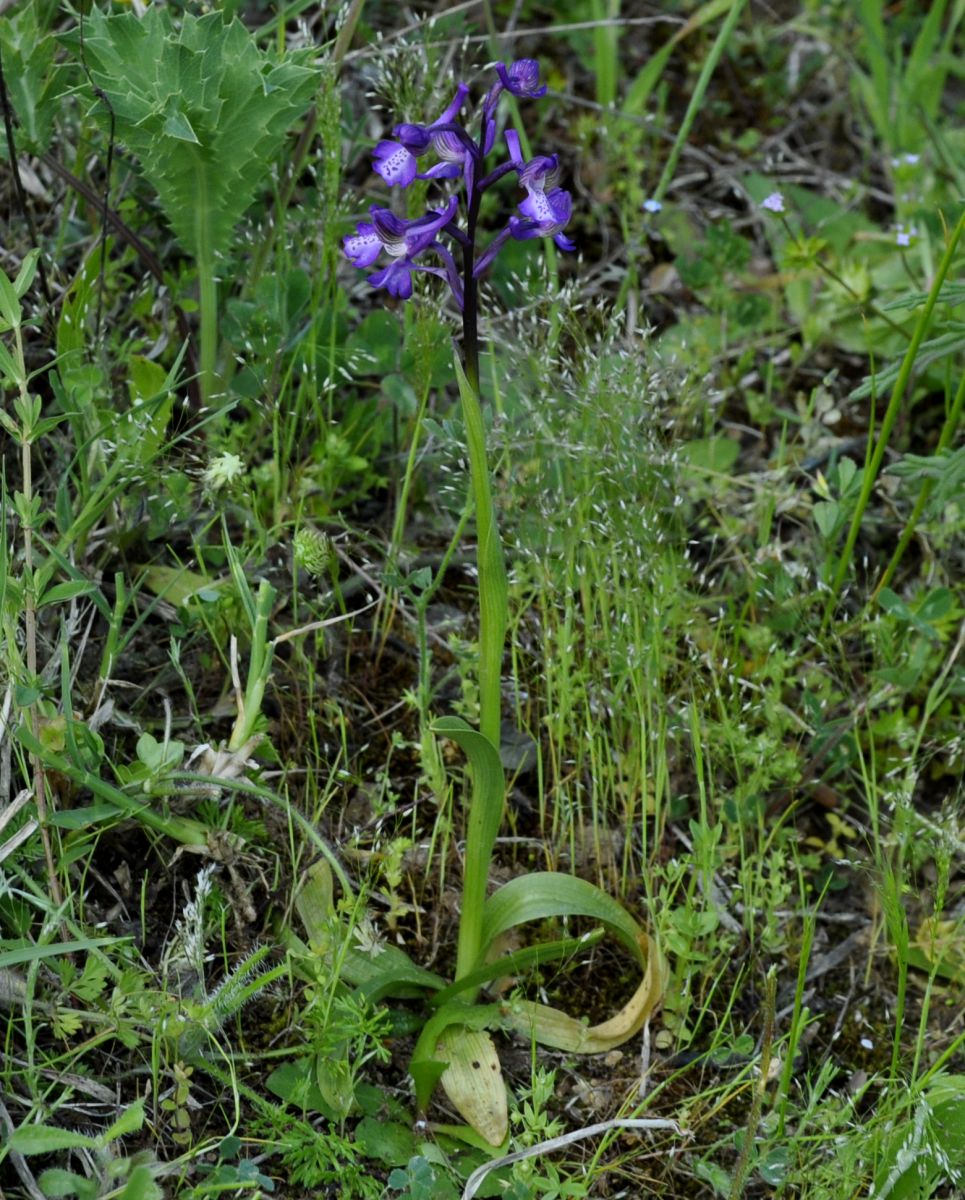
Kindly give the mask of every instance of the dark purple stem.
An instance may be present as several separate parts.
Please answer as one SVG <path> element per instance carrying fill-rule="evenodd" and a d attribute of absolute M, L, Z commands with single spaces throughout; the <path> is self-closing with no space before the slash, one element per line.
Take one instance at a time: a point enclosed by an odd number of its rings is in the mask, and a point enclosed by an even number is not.
<path fill-rule="evenodd" d="M 519 170 L 519 167 L 514 162 L 509 162 L 500 165 L 491 172 L 480 182 L 479 187 L 480 191 L 484 190 L 513 170 Z"/>

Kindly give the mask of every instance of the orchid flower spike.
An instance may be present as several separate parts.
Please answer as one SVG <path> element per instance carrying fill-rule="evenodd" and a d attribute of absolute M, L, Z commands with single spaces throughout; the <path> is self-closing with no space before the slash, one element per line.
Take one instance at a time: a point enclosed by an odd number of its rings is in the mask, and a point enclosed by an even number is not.
<path fill-rule="evenodd" d="M 371 206 L 369 220 L 358 222 L 354 232 L 343 238 L 344 255 L 360 270 L 374 266 L 384 251 L 391 261 L 368 277 L 371 284 L 405 300 L 413 294 L 413 272 L 422 271 L 445 279 L 464 314 L 467 347 L 477 347 L 476 318 L 478 295 L 475 283 L 510 238 L 524 240 L 551 236 L 561 250 L 572 251 L 576 245 L 563 233 L 572 213 L 573 201 L 570 193 L 556 186 L 559 162 L 556 154 L 523 158 L 518 134 L 512 129 L 505 134 L 510 157 L 485 174 L 484 165 L 495 143 L 497 99 L 504 90 L 517 97 L 539 98 L 548 91 L 540 82 L 538 62 L 526 58 L 494 65 L 497 78 L 482 100 L 478 133 L 471 135 L 460 114 L 469 89 L 460 83 L 448 107 L 431 124 L 400 123 L 392 129 L 393 136 L 375 145 L 373 167 L 389 187 L 407 188 L 414 180 L 460 180 L 459 193 L 465 201 L 465 221 L 461 226 L 455 218 L 460 199 L 454 193 L 444 208 L 435 208 L 414 219 L 403 219 L 386 207 Z M 477 247 L 481 195 L 506 175 L 514 171 L 527 196 L 484 250 Z M 438 161 L 420 172 L 419 159 L 431 151 Z M 466 362 L 477 359 L 477 350 L 469 348 Z M 457 269 L 452 249 L 463 259 Z M 422 258 L 430 253 L 436 261 L 427 264 Z"/>

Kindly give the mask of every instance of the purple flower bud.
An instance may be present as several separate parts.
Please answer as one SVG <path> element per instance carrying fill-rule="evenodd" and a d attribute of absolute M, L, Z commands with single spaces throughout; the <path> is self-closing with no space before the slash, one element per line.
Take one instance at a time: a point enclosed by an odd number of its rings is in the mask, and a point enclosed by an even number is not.
<path fill-rule="evenodd" d="M 508 69 L 502 62 L 496 64 L 495 69 L 503 87 L 513 95 L 519 97 L 539 98 L 546 94 L 547 86 L 539 87 L 539 66 L 536 60 L 525 58 L 514 61 Z"/>

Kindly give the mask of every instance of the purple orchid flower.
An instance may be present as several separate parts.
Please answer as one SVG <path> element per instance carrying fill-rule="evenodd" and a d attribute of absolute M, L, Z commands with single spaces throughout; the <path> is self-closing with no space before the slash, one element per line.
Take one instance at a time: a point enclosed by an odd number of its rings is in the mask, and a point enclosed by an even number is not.
<path fill-rule="evenodd" d="M 395 261 L 368 277 L 374 287 L 384 287 L 393 295 L 405 299 L 412 295 L 412 271 L 419 270 L 441 275 L 450 281 L 457 299 L 462 291 L 450 252 L 436 240 L 437 233 L 453 220 L 458 202 L 454 195 L 444 209 L 432 210 L 421 217 L 413 219 L 400 218 L 386 208 L 371 206 L 372 222 L 358 222 L 355 233 L 343 238 L 344 253 L 356 267 L 364 269 L 374 264 L 383 250 Z M 431 248 L 444 260 L 444 269 L 416 263 L 416 258 Z"/>
<path fill-rule="evenodd" d="M 539 64 L 534 59 L 525 58 L 514 61 L 508 69 L 502 62 L 495 64 L 495 69 L 503 88 L 516 97 L 525 98 L 541 98 L 548 90 L 546 86 L 539 86 Z"/>
<path fill-rule="evenodd" d="M 505 135 L 513 166 L 517 171 L 520 183 L 527 190 L 527 198 L 518 206 L 523 219 L 513 216 L 509 222 L 509 232 L 514 239 L 525 240 L 537 237 L 552 236 L 557 246 L 564 251 L 573 251 L 576 245 L 561 232 L 569 220 L 572 210 L 572 198 L 569 192 L 552 186 L 557 178 L 558 159 L 556 155 L 535 157 L 528 162 L 523 161 L 518 134 L 513 130 L 507 130 Z"/>
<path fill-rule="evenodd" d="M 518 207 L 524 218 L 512 216 L 509 223 L 511 235 L 515 240 L 526 240 L 537 237 L 553 237 L 554 242 L 562 251 L 575 251 L 575 243 L 561 232 L 570 219 L 572 208 L 572 198 L 569 192 L 559 187 L 548 192 L 534 189 Z"/>
<path fill-rule="evenodd" d="M 461 174 L 465 154 L 471 153 L 472 140 L 453 122 L 464 102 L 469 90 L 467 85 L 460 84 L 452 101 L 436 121 L 428 126 L 406 123 L 394 127 L 395 140 L 379 141 L 373 153 L 373 168 L 389 186 L 408 187 L 415 178 L 453 178 Z M 431 147 L 435 148 L 445 160 L 422 175 L 418 171 L 417 158 Z M 441 152 L 438 145 L 443 135 L 450 135 L 462 152 L 463 157 L 457 160 Z M 447 138 L 443 144 L 453 153 L 452 145 Z"/>

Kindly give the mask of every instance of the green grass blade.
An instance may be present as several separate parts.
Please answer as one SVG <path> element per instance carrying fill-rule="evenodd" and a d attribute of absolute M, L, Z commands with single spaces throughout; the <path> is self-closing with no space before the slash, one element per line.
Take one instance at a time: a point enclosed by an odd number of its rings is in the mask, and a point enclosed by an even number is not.
<path fill-rule="evenodd" d="M 862 521 L 888 445 L 889 438 L 904 399 L 904 394 L 910 380 L 919 350 L 930 326 L 939 294 L 951 267 L 959 241 L 965 228 L 965 209 L 963 209 L 948 242 L 929 292 L 928 299 L 922 311 L 905 355 L 885 413 L 874 450 L 863 474 L 861 490 L 849 528 L 845 545 L 839 560 L 824 612 L 823 627 L 828 625 L 850 563 Z"/>

